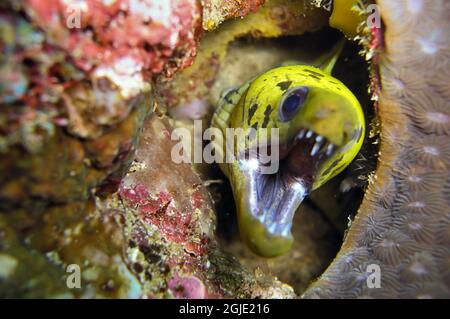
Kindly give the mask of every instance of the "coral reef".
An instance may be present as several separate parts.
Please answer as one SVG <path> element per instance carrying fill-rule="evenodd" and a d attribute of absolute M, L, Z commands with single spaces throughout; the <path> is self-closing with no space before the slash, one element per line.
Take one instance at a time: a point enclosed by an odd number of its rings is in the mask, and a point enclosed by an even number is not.
<path fill-rule="evenodd" d="M 449 204 L 444 185 L 449 175 L 449 156 L 447 148 L 449 138 L 445 128 L 450 123 L 447 110 L 438 106 L 447 102 L 448 89 L 442 76 L 450 68 L 449 51 L 450 43 L 444 35 L 449 32 L 448 1 L 406 1 L 396 2 L 381 0 L 377 1 L 386 26 L 384 45 L 377 49 L 382 88 L 377 106 L 382 126 L 379 165 L 356 217 L 335 260 L 316 283 L 305 293 L 303 297 L 338 298 L 347 296 L 358 297 L 410 298 L 441 298 L 450 296 L 450 283 L 446 272 L 436 271 L 438 265 L 444 265 L 449 259 L 450 251 L 444 243 L 446 231 L 438 232 L 448 225 Z M 381 288 L 369 289 L 364 285 L 342 275 L 339 281 L 329 281 L 340 274 L 340 265 L 346 262 L 346 254 L 365 247 L 369 253 L 365 260 L 381 267 Z M 388 273 L 394 273 L 389 278 L 383 277 Z"/>
<path fill-rule="evenodd" d="M 155 88 L 165 105 L 170 105 L 170 115 L 179 118 L 199 118 L 207 114 L 206 108 L 208 104 L 215 105 L 218 95 L 210 96 L 212 86 L 215 85 L 220 68 L 227 53 L 227 49 L 234 40 L 248 36 L 255 38 L 272 38 L 284 35 L 298 35 L 308 32 L 316 31 L 326 25 L 328 17 L 327 12 L 319 9 L 305 1 L 293 1 L 273 0 L 268 2 L 257 11 L 253 13 L 249 13 L 245 20 L 239 19 L 225 21 L 217 30 L 210 32 L 203 37 L 194 65 L 185 71 L 176 75 L 170 82 L 163 78 L 158 79 Z M 236 2 L 225 0 L 220 9 L 233 17 L 242 15 L 239 10 L 227 10 L 228 6 L 233 3 L 236 8 Z M 224 17 L 219 18 L 212 24 L 216 26 Z M 204 21 L 208 20 L 208 13 L 205 12 Z M 254 1 L 248 1 L 246 5 L 250 5 Z M 218 94 L 217 87 L 214 93 Z M 185 107 L 188 111 L 184 111 Z"/>
<path fill-rule="evenodd" d="M 135 162 L 126 178 L 121 180 L 135 155 L 141 133 L 143 137 L 141 156 L 165 152 L 165 161 L 171 161 L 163 140 L 170 138 L 170 125 L 154 117 L 146 123 L 147 135 L 142 131 L 145 119 L 156 108 L 152 96 L 152 82 L 158 75 L 168 79 L 178 70 L 189 66 L 193 60 L 201 32 L 201 7 L 198 1 L 174 1 L 166 2 L 129 0 L 109 2 L 83 1 L 73 6 L 64 1 L 23 1 L 1 3 L 1 104 L 0 123 L 2 160 L 0 243 L 0 296 L 5 297 L 95 298 L 106 297 L 208 297 L 231 296 L 256 297 L 294 297 L 292 289 L 271 277 L 258 278 L 240 267 L 236 260 L 222 253 L 216 246 L 213 234 L 214 219 L 208 193 L 201 187 L 201 181 L 189 165 L 177 169 L 170 167 L 164 172 L 172 176 L 175 183 L 170 188 L 160 174 L 162 189 L 157 191 L 141 178 L 149 177 L 161 168 L 161 157 L 146 158 L 149 170 L 146 174 L 131 174 L 144 168 Z M 81 272 L 81 288 L 71 289 L 67 281 L 78 265 Z M 179 174 L 186 174 L 186 188 L 193 192 L 187 196 L 180 187 Z M 154 138 L 162 133 L 162 140 Z"/>
<path fill-rule="evenodd" d="M 128 243 L 127 257 L 141 281 L 143 291 L 142 295 L 149 298 L 162 297 L 194 298 L 243 297 L 272 297 L 285 298 L 294 296 L 292 289 L 272 277 L 264 276 L 258 280 L 249 272 L 243 269 L 235 258 L 222 252 L 215 238 L 216 219 L 211 198 L 202 181 L 189 163 L 176 164 L 171 159 L 171 151 L 176 142 L 171 140 L 172 126 L 166 117 L 152 116 L 145 124 L 136 158 L 129 173 L 125 176 L 120 185 L 118 195 L 120 200 L 118 203 L 110 202 L 109 206 L 125 212 L 125 236 Z M 161 160 L 167 164 L 161 166 Z"/>
<path fill-rule="evenodd" d="M 65 205 L 48 207 L 36 205 L 33 210 L 17 209 L 12 212 L 2 211 L 0 215 L 0 229 L 1 239 L 0 265 L 2 270 L 0 285 L 0 297 L 5 298 L 19 297 L 24 298 L 95 298 L 108 297 L 135 298 L 140 295 L 138 283 L 129 270 L 122 256 L 123 240 L 121 216 L 115 212 L 97 209 L 94 200 L 86 203 L 73 203 Z M 70 290 L 71 276 L 75 271 L 79 271 L 81 286 Z"/>
<path fill-rule="evenodd" d="M 2 101 L 0 146 L 2 153 L 9 155 L 1 165 L 2 180 L 0 184 L 1 196 L 4 200 L 18 203 L 30 196 L 43 198 L 49 201 L 63 202 L 87 198 L 88 190 L 105 183 L 109 176 L 123 174 L 136 145 L 138 133 L 145 117 L 152 107 L 150 95 L 152 76 L 163 73 L 168 76 L 192 63 L 201 29 L 201 8 L 196 1 L 174 1 L 161 3 L 149 1 L 84 1 L 71 4 L 65 1 L 24 1 L 7 1 L 0 17 L 2 32 L 1 91 Z"/>
<path fill-rule="evenodd" d="M 140 132 L 147 114 L 153 110 L 151 91 L 153 77 L 160 73 L 168 76 L 192 63 L 201 29 L 201 6 L 194 0 L 164 2 L 148 1 L 83 1 L 77 2 L 24 0 L 2 2 L 0 18 L 1 37 L 0 76 L 0 150 L 2 154 L 0 192 L 1 228 L 0 232 L 1 268 L 5 267 L 0 284 L 0 295 L 10 297 L 137 297 L 136 282 L 123 259 L 124 242 L 110 241 L 111 232 L 122 234 L 123 225 L 108 217 L 95 203 L 94 194 L 103 195 L 114 192 L 133 159 Z M 66 267 L 71 264 L 83 265 L 83 290 L 68 290 L 64 281 Z"/>
<path fill-rule="evenodd" d="M 210 31 L 214 29 L 223 22 L 228 19 L 237 18 L 241 18 L 245 16 L 250 12 L 256 12 L 260 6 L 266 2 L 266 0 L 251 0 L 239 2 L 231 0 L 202 0 L 203 12 L 203 29 Z"/>
<path fill-rule="evenodd" d="M 435 298 L 450 296 L 450 170 L 448 101 L 450 96 L 449 2 L 443 0 L 377 1 L 386 28 L 361 28 L 359 14 L 346 21 L 337 11 L 330 13 L 316 6 L 318 1 L 262 0 L 241 1 L 227 0 L 119 0 L 111 1 L 89 0 L 70 2 L 62 0 L 8 0 L 0 2 L 0 175 L 0 297 L 46 298 L 223 298 L 234 297 L 267 298 L 293 298 L 301 291 L 304 298 Z M 285 59 L 296 57 L 296 51 L 266 54 L 257 43 L 231 50 L 236 40 L 273 38 L 316 31 L 329 23 L 356 38 L 364 47 L 370 66 L 371 93 L 378 116 L 381 134 L 378 167 L 367 179 L 369 183 L 357 215 L 353 218 L 340 251 L 324 273 L 307 288 L 309 282 L 323 271 L 325 262 L 332 258 L 329 251 L 317 253 L 318 245 L 327 240 L 334 222 L 326 223 L 313 210 L 301 220 L 306 244 L 284 259 L 291 272 L 280 266 L 255 263 L 234 240 L 226 253 L 216 235 L 216 208 L 204 177 L 207 168 L 170 162 L 171 132 L 177 126 L 191 126 L 177 119 L 207 118 L 221 90 Z M 379 265 L 381 272 L 381 288 L 371 289 L 366 286 L 369 265 Z M 79 265 L 81 273 L 81 288 L 71 289 L 68 281 Z M 230 67 L 238 55 L 254 56 L 242 68 Z M 330 192 L 317 196 L 320 208 L 332 204 L 322 201 Z M 340 9 L 347 8 L 344 2 L 335 0 Z M 174 120 L 162 114 L 167 110 Z"/>

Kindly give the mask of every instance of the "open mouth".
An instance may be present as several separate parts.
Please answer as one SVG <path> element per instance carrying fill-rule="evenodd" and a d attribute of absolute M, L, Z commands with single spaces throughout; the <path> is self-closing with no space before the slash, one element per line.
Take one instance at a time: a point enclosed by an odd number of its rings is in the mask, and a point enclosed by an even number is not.
<path fill-rule="evenodd" d="M 259 221 L 272 236 L 278 236 L 289 237 L 295 212 L 305 197 L 312 189 L 316 174 L 322 162 L 330 157 L 336 151 L 336 146 L 323 137 L 308 129 L 300 129 L 288 143 L 279 146 L 279 168 L 277 172 L 272 174 L 262 174 L 256 163 L 252 169 L 244 169 L 244 174 L 248 175 L 249 184 L 248 186 L 250 197 L 248 202 L 250 214 Z"/>

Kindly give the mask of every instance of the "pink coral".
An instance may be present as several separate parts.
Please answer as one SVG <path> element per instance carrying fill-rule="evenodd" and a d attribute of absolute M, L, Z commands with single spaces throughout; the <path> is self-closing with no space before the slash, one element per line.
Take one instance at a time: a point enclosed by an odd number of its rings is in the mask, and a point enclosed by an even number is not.
<path fill-rule="evenodd" d="M 195 55 L 198 36 L 201 32 L 200 26 L 201 20 L 201 9 L 198 1 L 194 0 L 173 1 L 129 0 L 105 1 L 93 0 L 70 4 L 62 0 L 27 0 L 27 10 L 41 28 L 42 27 L 53 42 L 70 53 L 78 67 L 88 72 L 100 64 L 107 65 L 112 65 L 125 56 L 136 61 L 142 68 L 147 76 L 164 71 L 170 76 L 177 68 L 183 68 L 191 64 Z M 77 13 L 80 20 L 80 28 L 72 20 L 77 18 Z"/>
<path fill-rule="evenodd" d="M 169 281 L 168 286 L 169 289 L 176 298 L 191 299 L 204 299 L 206 296 L 206 289 L 203 283 L 199 279 L 194 276 L 184 277 L 175 276 L 174 278 Z"/>

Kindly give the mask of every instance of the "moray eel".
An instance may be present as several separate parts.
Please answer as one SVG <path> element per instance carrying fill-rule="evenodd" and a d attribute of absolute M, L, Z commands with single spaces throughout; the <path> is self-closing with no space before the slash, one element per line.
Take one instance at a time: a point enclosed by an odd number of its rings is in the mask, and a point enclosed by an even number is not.
<path fill-rule="evenodd" d="M 228 128 L 240 129 L 247 141 L 237 139 L 236 147 L 229 150 L 234 156 L 234 160 L 219 165 L 231 183 L 237 208 L 239 228 L 243 238 L 254 252 L 265 257 L 275 257 L 287 252 L 293 244 L 291 229 L 294 213 L 307 195 L 341 172 L 354 158 L 360 149 L 365 132 L 365 120 L 360 104 L 353 94 L 342 82 L 330 75 L 344 42 L 341 41 L 320 68 L 308 65 L 288 65 L 275 68 L 255 77 L 238 88 L 230 90 L 221 96 L 217 109 L 212 119 L 211 126 L 219 129 L 226 138 Z M 267 146 L 269 155 L 276 154 L 274 147 L 277 147 L 278 157 L 270 159 L 278 162 L 278 171 L 269 174 L 262 171 L 261 145 Z M 221 157 L 226 153 L 226 142 L 215 142 L 215 149 L 221 151 Z M 272 135 L 272 129 L 277 129 L 278 141 L 272 146 Z"/>

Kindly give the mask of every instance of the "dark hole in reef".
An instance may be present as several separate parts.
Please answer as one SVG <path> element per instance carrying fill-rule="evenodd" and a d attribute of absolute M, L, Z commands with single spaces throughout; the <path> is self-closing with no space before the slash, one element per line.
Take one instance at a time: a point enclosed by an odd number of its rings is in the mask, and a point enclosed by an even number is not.
<path fill-rule="evenodd" d="M 369 77 L 368 65 L 359 53 L 362 48 L 353 42 L 348 41 L 333 71 L 333 75 L 344 83 L 353 92 L 360 102 L 364 110 L 366 118 L 366 134 L 364 144 L 360 153 L 347 169 L 305 199 L 295 216 L 292 230 L 295 240 L 292 250 L 286 255 L 272 259 L 266 259 L 255 257 L 240 239 L 233 196 L 230 184 L 217 166 L 212 167 L 211 178 L 225 180 L 223 184 L 213 186 L 213 194 L 216 198 L 216 205 L 219 239 L 225 250 L 235 255 L 243 265 L 252 270 L 258 267 L 264 271 L 293 286 L 297 294 L 301 294 L 315 278 L 321 275 L 340 249 L 349 220 L 355 216 L 361 203 L 368 174 L 375 169 L 376 162 L 377 147 L 368 136 L 371 129 L 370 124 L 375 118 L 373 106 L 368 93 Z M 228 55 L 234 50 L 241 50 L 247 53 L 253 47 L 257 50 L 280 50 L 288 53 L 279 55 L 292 60 L 297 55 L 309 62 L 322 55 L 328 53 L 342 36 L 340 32 L 327 28 L 318 32 L 297 36 L 284 37 L 276 39 L 258 39 L 246 38 L 236 41 L 229 49 Z"/>

